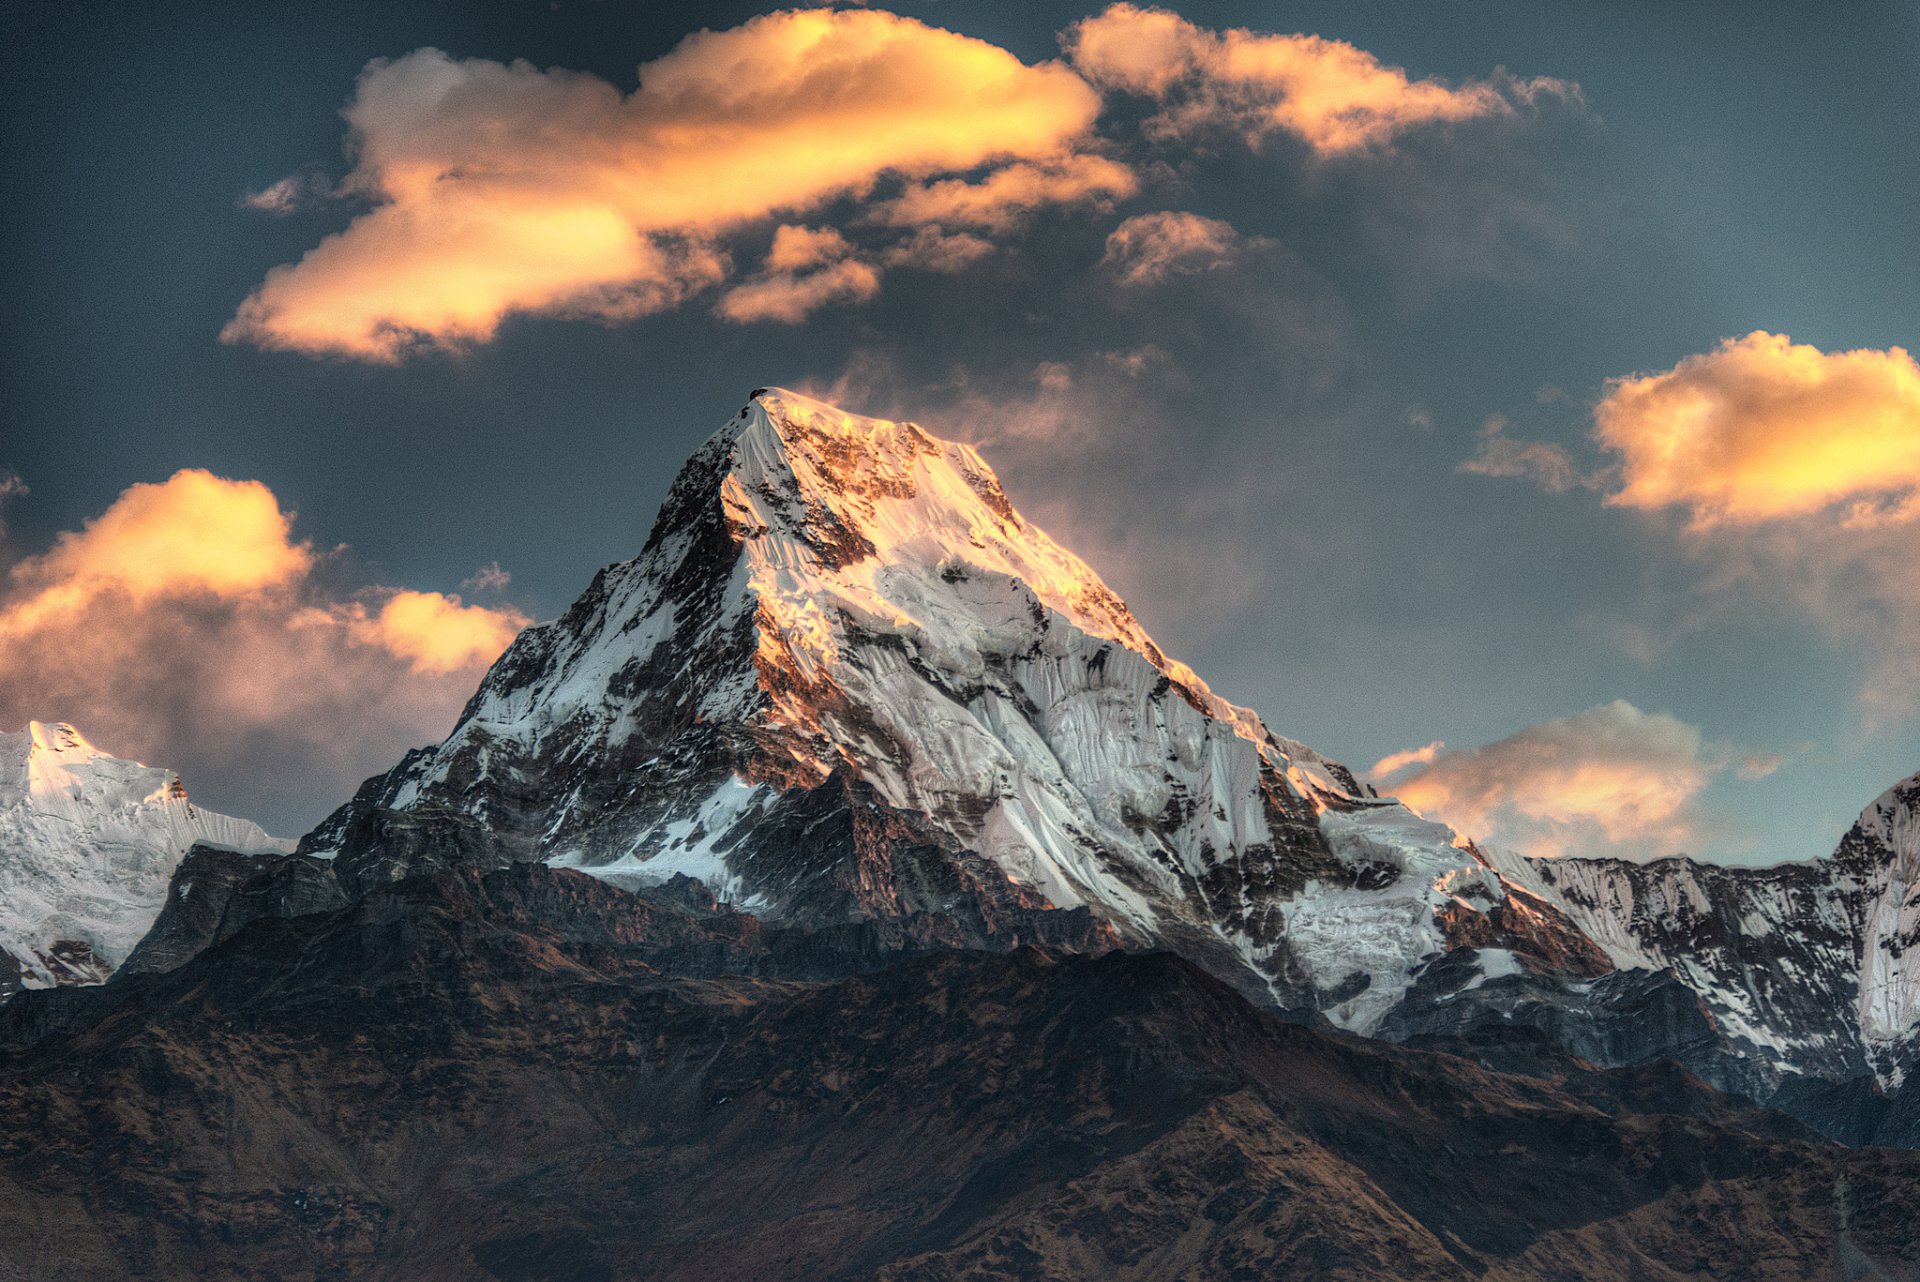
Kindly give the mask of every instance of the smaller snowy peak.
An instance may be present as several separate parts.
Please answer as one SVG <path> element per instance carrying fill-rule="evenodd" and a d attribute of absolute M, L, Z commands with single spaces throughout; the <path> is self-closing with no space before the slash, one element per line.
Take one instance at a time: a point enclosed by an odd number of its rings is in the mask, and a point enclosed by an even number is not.
<path fill-rule="evenodd" d="M 124 960 L 163 907 L 171 872 L 188 849 L 199 843 L 249 853 L 288 853 L 294 844 L 271 836 L 253 822 L 195 807 L 176 772 L 107 755 L 66 722 L 30 722 L 24 731 L 0 733 L 0 995 L 15 988 L 98 981 Z"/>

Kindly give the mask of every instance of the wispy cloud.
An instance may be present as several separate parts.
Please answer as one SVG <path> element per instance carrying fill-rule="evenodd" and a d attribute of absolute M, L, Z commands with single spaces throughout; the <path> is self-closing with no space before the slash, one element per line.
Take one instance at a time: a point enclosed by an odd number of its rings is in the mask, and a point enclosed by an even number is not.
<path fill-rule="evenodd" d="M 1173 275 L 1186 275 L 1228 267 L 1238 259 L 1244 239 L 1228 222 L 1185 212 L 1164 211 L 1135 216 L 1122 222 L 1107 238 L 1102 262 L 1123 285 L 1154 285 Z"/>
<path fill-rule="evenodd" d="M 1228 129 L 1242 134 L 1251 145 L 1277 130 L 1296 136 L 1321 158 L 1381 150 L 1412 129 L 1476 118 L 1507 115 L 1542 95 L 1572 97 L 1578 91 L 1564 82 L 1544 79 L 1522 81 L 1503 76 L 1451 86 L 1434 79 L 1417 79 L 1349 43 L 1303 34 L 1269 34 L 1239 28 L 1213 32 L 1169 10 L 1121 3 L 1075 25 L 1063 38 L 1074 67 L 1103 89 L 1150 97 L 1161 106 L 1148 130 L 1163 137 L 1189 136 L 1205 130 Z"/>

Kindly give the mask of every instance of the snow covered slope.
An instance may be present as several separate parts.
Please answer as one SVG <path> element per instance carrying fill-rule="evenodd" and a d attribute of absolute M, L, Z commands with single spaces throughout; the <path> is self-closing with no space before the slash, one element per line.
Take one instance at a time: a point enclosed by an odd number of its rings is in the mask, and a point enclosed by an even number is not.
<path fill-rule="evenodd" d="M 1707 865 L 1681 858 L 1638 864 L 1608 859 L 1567 858 L 1531 861 L 1545 894 L 1566 912 L 1623 968 L 1671 969 L 1703 999 L 1729 1033 L 1785 1068 L 1814 1076 L 1843 1079 L 1871 1074 L 1885 1087 L 1898 1087 L 1913 1066 L 1920 1013 L 1920 961 L 1905 960 L 1920 941 L 1920 774 L 1895 785 L 1866 808 L 1830 859 L 1754 869 Z"/>
<path fill-rule="evenodd" d="M 0 733 L 0 994 L 20 988 L 98 982 L 123 961 L 160 912 L 174 868 L 191 845 L 204 844 L 248 852 L 288 852 L 293 843 L 269 836 L 252 822 L 195 808 L 174 772 L 104 755 L 67 724 L 31 722 L 24 732 Z"/>
<path fill-rule="evenodd" d="M 1162 651 L 1093 570 L 1019 515 L 974 449 L 777 389 L 761 391 L 684 466 L 639 558 L 607 568 L 560 621 L 528 630 L 495 665 L 451 736 L 370 785 L 302 844 L 356 869 L 371 815 L 388 810 L 465 816 L 507 857 L 538 858 L 632 884 L 691 874 L 740 906 L 774 919 L 822 922 L 933 911 L 993 934 L 1018 909 L 1084 906 L 1129 940 L 1168 945 L 1274 1001 L 1322 1008 L 1341 1026 L 1368 1032 L 1403 993 L 1421 962 L 1468 938 L 1502 966 L 1591 975 L 1608 964 L 1544 899 L 1511 890 L 1466 840 L 1359 785 L 1345 768 L 1269 730 Z"/>

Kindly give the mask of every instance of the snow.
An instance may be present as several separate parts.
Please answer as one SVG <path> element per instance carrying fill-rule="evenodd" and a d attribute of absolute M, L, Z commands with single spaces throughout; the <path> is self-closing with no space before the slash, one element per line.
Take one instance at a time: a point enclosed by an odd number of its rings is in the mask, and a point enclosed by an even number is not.
<path fill-rule="evenodd" d="M 151 925 L 164 902 L 170 877 L 187 849 L 198 843 L 249 853 L 290 853 L 294 843 L 270 836 L 251 822 L 192 806 L 176 773 L 100 753 L 70 724 L 31 722 L 23 732 L 0 733 L 0 948 L 21 963 L 26 986 L 49 986 L 60 980 L 46 954 L 56 940 L 83 942 L 106 964 L 118 966 Z"/>

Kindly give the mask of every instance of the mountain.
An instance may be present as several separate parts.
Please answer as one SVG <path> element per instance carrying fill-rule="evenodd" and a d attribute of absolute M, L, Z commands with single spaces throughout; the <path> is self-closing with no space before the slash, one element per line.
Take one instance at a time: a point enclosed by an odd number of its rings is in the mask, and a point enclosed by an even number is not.
<path fill-rule="evenodd" d="M 1540 891 L 1571 917 L 1621 968 L 1669 969 L 1703 999 L 1721 1026 L 1756 1058 L 1802 1078 L 1861 1082 L 1873 1093 L 1902 1090 L 1920 1056 L 1920 963 L 1906 960 L 1920 939 L 1920 774 L 1895 785 L 1866 807 L 1829 859 L 1754 868 L 1715 866 L 1677 858 L 1639 864 L 1607 859 L 1569 858 L 1531 861 Z"/>
<path fill-rule="evenodd" d="M 1169 948 L 1263 1003 L 1352 1032 L 1462 1050 L 1504 1064 L 1517 1030 L 1606 1065 L 1674 1058 L 1717 1086 L 1767 1100 L 1807 1080 L 1898 1090 L 1916 1015 L 1897 960 L 1916 915 L 1900 905 L 1912 864 L 1912 805 L 1890 800 L 1833 861 L 1756 872 L 1673 861 L 1644 867 L 1602 860 L 1537 861 L 1489 850 L 1359 783 L 1343 765 L 1273 731 L 1163 652 L 1092 569 L 1018 514 L 979 453 L 913 425 L 864 418 L 785 390 L 761 389 L 681 469 L 638 558 L 605 568 L 560 620 L 527 630 L 490 671 L 450 736 L 373 780 L 301 843 L 355 894 L 425 868 L 541 861 L 631 887 L 691 876 L 738 909 L 796 928 L 869 920 L 939 920 L 945 936 L 1000 949 L 1043 937 L 1056 946 Z M 1083 910 L 1097 928 L 1075 941 L 1045 923 L 1056 909 Z"/>
<path fill-rule="evenodd" d="M 881 924 L 778 928 L 724 908 L 684 880 L 633 895 L 575 872 L 524 864 L 486 874 L 441 868 L 380 884 L 333 910 L 259 920 L 170 972 L 121 975 L 102 987 L 27 993 L 0 1007 L 0 1275 L 37 1278 L 382 1279 L 536 1282 L 1047 1278 L 1066 1282 L 1287 1277 L 1502 1282 L 1538 1279 L 1910 1278 L 1920 1269 L 1910 1210 L 1920 1195 L 1920 1153 L 1835 1147 L 1778 1114 L 1748 1110 L 1668 1064 L 1608 1072 L 1563 1059 L 1551 1081 L 1492 1072 L 1469 1061 L 1287 1024 L 1190 964 L 1164 953 L 1076 956 L 1027 946 L 1004 953 L 874 948 Z"/>
<path fill-rule="evenodd" d="M 1505 881 L 1465 839 L 1359 784 L 1346 768 L 1270 730 L 1163 652 L 1093 570 L 1017 513 L 979 453 L 910 424 L 863 418 L 785 390 L 762 390 L 683 467 L 638 558 L 606 568 L 559 621 L 527 630 L 494 666 L 446 742 L 411 756 L 302 841 L 352 878 L 404 875 L 413 864 L 384 858 L 386 815 L 451 816 L 481 830 L 493 864 L 533 858 L 630 885 L 692 875 L 743 910 L 797 925 L 933 911 L 962 921 L 982 940 L 1036 909 L 1085 907 L 1129 944 L 1171 947 L 1267 1003 L 1321 1011 L 1340 1028 L 1371 1033 L 1408 990 L 1421 960 L 1466 945 L 1472 974 L 1603 974 L 1611 965 L 1550 902 Z"/>
<path fill-rule="evenodd" d="M 0 996 L 26 988 L 98 982 L 125 961 L 162 909 L 174 869 L 195 844 L 235 851 L 286 853 L 294 843 L 269 836 L 252 822 L 194 807 L 175 772 L 107 756 L 68 724 L 31 722 L 24 732 L 0 733 Z"/>

